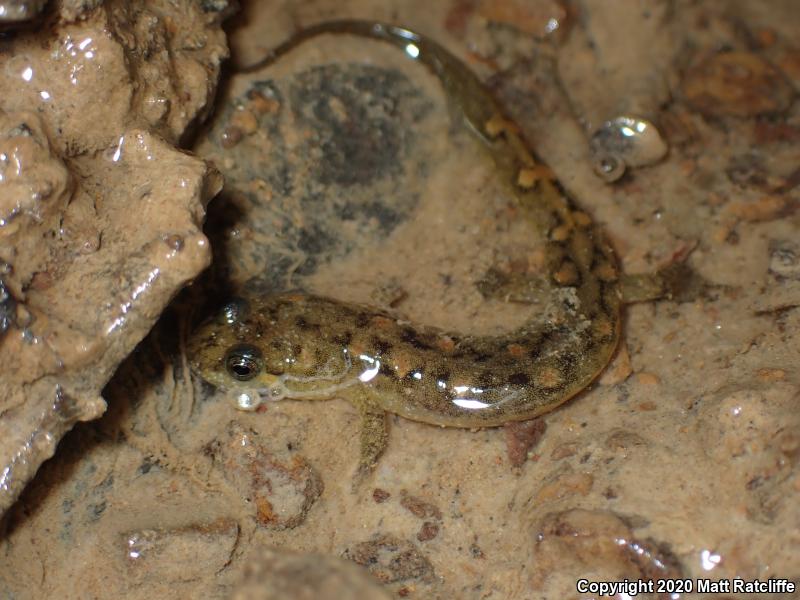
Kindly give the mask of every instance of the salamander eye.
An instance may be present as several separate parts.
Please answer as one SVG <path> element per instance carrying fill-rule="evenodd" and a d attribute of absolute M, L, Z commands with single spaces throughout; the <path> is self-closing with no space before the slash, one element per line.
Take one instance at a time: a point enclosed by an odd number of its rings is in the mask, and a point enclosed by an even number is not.
<path fill-rule="evenodd" d="M 259 349 L 249 344 L 240 344 L 229 349 L 225 358 L 225 365 L 228 372 L 231 376 L 240 381 L 247 381 L 252 379 L 262 370 L 262 356 Z"/>

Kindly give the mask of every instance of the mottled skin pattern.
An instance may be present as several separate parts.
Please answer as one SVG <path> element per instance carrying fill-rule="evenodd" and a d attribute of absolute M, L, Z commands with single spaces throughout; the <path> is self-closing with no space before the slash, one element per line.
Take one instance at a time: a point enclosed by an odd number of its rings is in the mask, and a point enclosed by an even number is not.
<path fill-rule="evenodd" d="M 478 337 L 414 325 L 378 309 L 307 295 L 282 295 L 257 298 L 226 308 L 221 317 L 199 328 L 190 343 L 189 353 L 195 370 L 211 383 L 236 394 L 239 389 L 268 399 L 345 397 L 359 407 L 363 416 L 361 471 L 372 466 L 386 443 L 384 411 L 435 425 L 473 428 L 532 418 L 554 409 L 587 386 L 609 362 L 620 336 L 621 291 L 615 256 L 591 219 L 574 205 L 546 166 L 537 161 L 476 76 L 460 61 L 436 43 L 402 28 L 365 22 L 349 21 L 321 24 L 303 32 L 249 70 L 261 68 L 301 42 L 321 33 L 345 33 L 385 40 L 413 54 L 437 75 L 450 99 L 476 137 L 493 156 L 501 177 L 508 181 L 522 213 L 547 236 L 547 266 L 553 289 L 563 291 L 564 312 L 557 320 L 536 318 L 509 334 L 496 337 Z M 243 349 L 250 361 L 238 378 L 231 373 Z M 498 294 L 522 290 L 526 282 L 510 281 Z"/>

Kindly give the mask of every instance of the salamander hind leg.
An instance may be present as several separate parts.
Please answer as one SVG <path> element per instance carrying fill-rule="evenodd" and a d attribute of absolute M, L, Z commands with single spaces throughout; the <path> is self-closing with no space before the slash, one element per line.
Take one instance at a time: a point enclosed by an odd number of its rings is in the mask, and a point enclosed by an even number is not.
<path fill-rule="evenodd" d="M 691 302 L 711 291 L 716 286 L 712 285 L 696 272 L 685 262 L 676 262 L 670 264 L 654 273 L 646 274 L 624 275 L 621 280 L 621 285 L 623 301 L 627 304 L 660 300 L 673 300 L 677 302 Z"/>

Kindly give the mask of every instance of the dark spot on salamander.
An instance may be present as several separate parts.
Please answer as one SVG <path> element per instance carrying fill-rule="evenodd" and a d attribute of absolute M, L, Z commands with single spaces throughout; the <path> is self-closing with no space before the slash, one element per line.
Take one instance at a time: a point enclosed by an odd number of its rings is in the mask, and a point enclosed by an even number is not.
<path fill-rule="evenodd" d="M 328 357 L 327 353 L 321 348 L 315 348 L 314 353 L 314 365 L 324 365 Z"/>
<path fill-rule="evenodd" d="M 344 347 L 348 347 L 352 340 L 352 333 L 348 331 L 342 333 L 333 335 L 332 340 L 335 344 Z"/>
<path fill-rule="evenodd" d="M 544 348 L 545 344 L 547 340 L 544 337 L 538 341 L 529 348 L 529 354 L 530 358 L 534 360 L 538 359 L 542 352 Z"/>
<path fill-rule="evenodd" d="M 414 329 L 409 327 L 403 327 L 400 332 L 400 336 L 403 341 L 411 345 L 416 349 L 423 350 L 429 350 L 433 347 L 421 340 Z"/>
<path fill-rule="evenodd" d="M 377 355 L 383 355 L 389 352 L 393 345 L 389 342 L 376 336 L 372 338 L 372 346 L 376 351 Z"/>
<path fill-rule="evenodd" d="M 584 353 L 588 353 L 592 351 L 595 347 L 597 345 L 597 341 L 591 336 L 584 336 L 583 341 L 584 345 L 583 350 Z"/>
<path fill-rule="evenodd" d="M 385 376 L 394 377 L 395 375 L 394 371 L 392 369 L 388 363 L 382 362 L 380 367 L 379 370 L 380 374 L 384 375 Z"/>
<path fill-rule="evenodd" d="M 517 372 L 509 376 L 508 381 L 511 385 L 527 385 L 530 380 L 529 376 L 525 373 L 521 372 Z"/>
<path fill-rule="evenodd" d="M 295 319 L 295 323 L 297 327 L 301 330 L 306 331 L 320 331 L 321 327 L 318 323 L 311 322 L 302 316 L 297 316 Z"/>
<path fill-rule="evenodd" d="M 564 376 L 565 381 L 566 380 L 570 379 L 576 368 L 578 360 L 574 354 L 567 352 L 568 353 L 561 354 L 558 359 L 559 369 Z"/>
<path fill-rule="evenodd" d="M 273 322 L 277 321 L 279 314 L 279 310 L 277 306 L 273 305 L 270 305 L 267 310 L 269 317 L 270 321 L 274 321 Z"/>
<path fill-rule="evenodd" d="M 355 317 L 355 323 L 358 328 L 366 328 L 370 321 L 370 317 L 367 313 L 359 312 Z"/>
<path fill-rule="evenodd" d="M 575 311 L 580 308 L 580 304 L 578 300 L 568 297 L 563 299 L 562 304 L 566 311 Z"/>
<path fill-rule="evenodd" d="M 494 355 L 487 353 L 470 349 L 465 349 L 463 350 L 457 350 L 450 355 L 454 359 L 465 359 L 472 363 L 483 363 L 491 359 Z"/>
<path fill-rule="evenodd" d="M 480 373 L 477 378 L 476 383 L 480 388 L 487 388 L 493 386 L 496 382 L 496 378 L 495 373 L 490 370 L 485 370 Z"/>
<path fill-rule="evenodd" d="M 451 376 L 450 372 L 446 370 L 440 370 L 442 371 L 438 371 L 435 375 L 435 379 L 437 382 L 441 381 L 447 383 L 448 383 Z"/>

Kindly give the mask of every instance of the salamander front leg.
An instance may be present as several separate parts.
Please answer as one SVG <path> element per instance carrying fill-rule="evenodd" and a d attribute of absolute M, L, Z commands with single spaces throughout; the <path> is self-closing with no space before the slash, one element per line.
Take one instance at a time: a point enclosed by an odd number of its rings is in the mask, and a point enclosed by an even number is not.
<path fill-rule="evenodd" d="M 353 403 L 358 409 L 361 417 L 360 426 L 360 453 L 358 470 L 355 475 L 354 488 L 358 486 L 372 471 L 386 447 L 388 440 L 388 435 L 386 414 L 376 401 L 370 398 L 369 391 L 359 391 L 357 397 L 353 399 Z"/>

